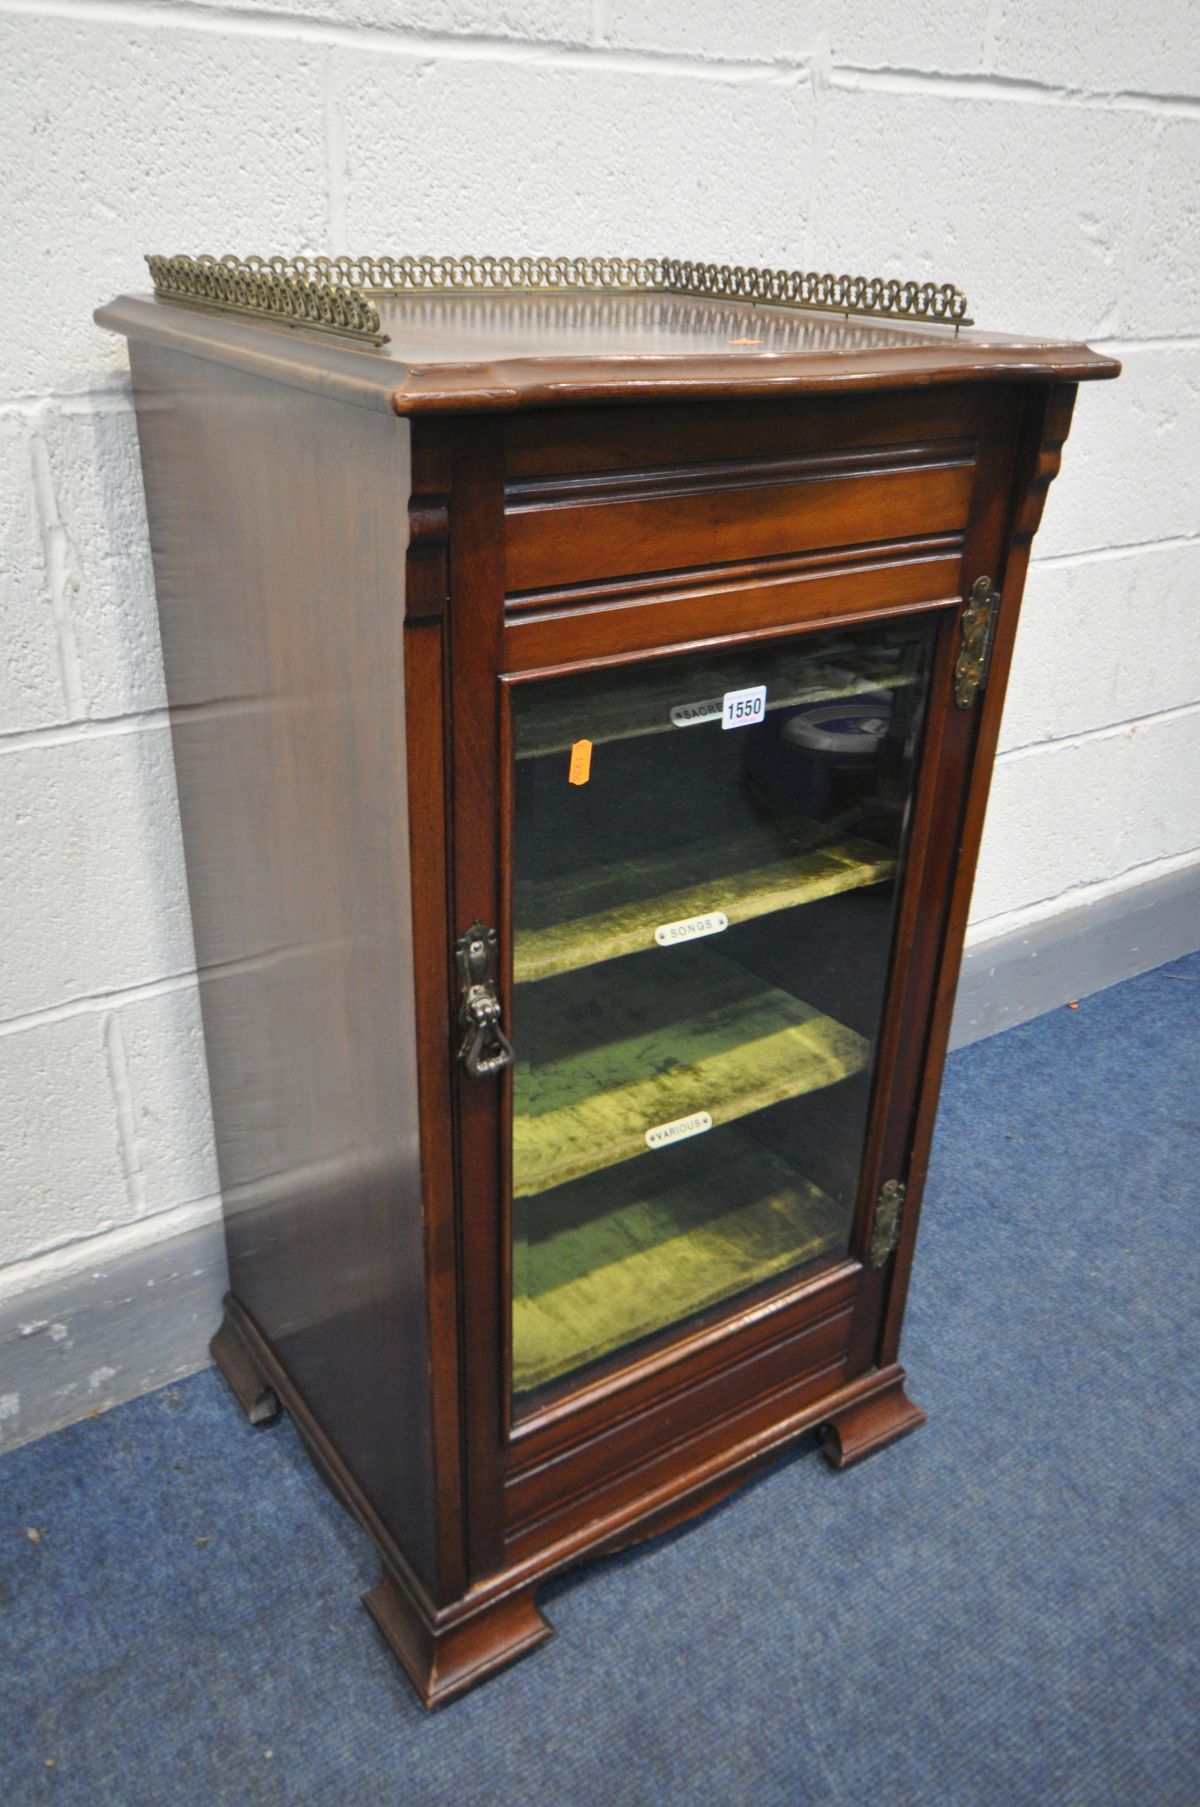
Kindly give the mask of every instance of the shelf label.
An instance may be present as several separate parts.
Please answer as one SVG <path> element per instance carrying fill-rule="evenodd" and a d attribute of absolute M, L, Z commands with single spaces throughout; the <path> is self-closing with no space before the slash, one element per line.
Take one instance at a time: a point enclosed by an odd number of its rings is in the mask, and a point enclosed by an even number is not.
<path fill-rule="evenodd" d="M 765 715 L 766 699 L 766 685 L 760 685 L 725 693 L 722 702 L 722 727 L 726 730 L 745 727 L 762 721 Z"/>
<path fill-rule="evenodd" d="M 722 715 L 723 698 L 715 697 L 704 700 L 677 705 L 670 709 L 670 719 L 673 726 L 685 727 L 715 720 Z"/>
<path fill-rule="evenodd" d="M 718 911 L 661 925 L 656 928 L 654 937 L 657 944 L 665 947 L 724 931 L 728 926 L 728 919 L 724 913 Z"/>
<path fill-rule="evenodd" d="M 708 1111 L 702 1111 L 655 1127 L 645 1132 L 645 1141 L 648 1148 L 658 1149 L 707 1131 L 712 1128 L 712 1119 Z"/>

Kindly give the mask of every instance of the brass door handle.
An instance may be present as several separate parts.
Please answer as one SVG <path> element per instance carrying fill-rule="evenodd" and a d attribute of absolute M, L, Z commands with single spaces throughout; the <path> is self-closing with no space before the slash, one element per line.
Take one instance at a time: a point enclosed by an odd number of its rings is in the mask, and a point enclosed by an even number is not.
<path fill-rule="evenodd" d="M 472 1077 L 489 1077 L 514 1062 L 514 1051 L 501 1026 L 501 1006 L 495 983 L 498 941 L 496 932 L 476 920 L 455 946 L 460 983 L 459 1023 L 463 1033 L 457 1056 Z"/>

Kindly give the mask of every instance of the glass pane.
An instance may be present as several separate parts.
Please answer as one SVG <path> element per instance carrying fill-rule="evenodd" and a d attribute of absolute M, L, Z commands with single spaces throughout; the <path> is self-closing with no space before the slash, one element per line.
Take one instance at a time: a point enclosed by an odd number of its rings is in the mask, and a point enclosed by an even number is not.
<path fill-rule="evenodd" d="M 515 686 L 513 1261 L 513 1386 L 519 1402 L 751 1288 L 847 1254 L 934 633 L 925 621 L 829 633 L 761 647 L 627 665 Z"/>

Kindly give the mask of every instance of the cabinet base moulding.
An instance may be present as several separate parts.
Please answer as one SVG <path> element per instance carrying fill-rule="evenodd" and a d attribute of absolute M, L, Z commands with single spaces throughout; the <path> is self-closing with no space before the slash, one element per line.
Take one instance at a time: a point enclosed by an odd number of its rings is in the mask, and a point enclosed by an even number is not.
<path fill-rule="evenodd" d="M 209 1348 L 214 1361 L 251 1425 L 263 1425 L 274 1422 L 281 1410 L 277 1393 L 263 1377 L 260 1367 L 230 1308 L 231 1302 L 227 1298 L 222 1323 L 210 1342 Z"/>
<path fill-rule="evenodd" d="M 926 1422 L 926 1413 L 906 1396 L 901 1375 L 887 1388 L 848 1405 L 824 1421 L 818 1428 L 818 1441 L 823 1454 L 832 1466 L 839 1469 L 850 1467 L 877 1450 L 916 1429 Z"/>
<path fill-rule="evenodd" d="M 484 1610 L 442 1629 L 423 1622 L 406 1591 L 388 1573 L 361 1599 L 426 1707 L 432 1709 L 456 1697 L 500 1668 L 537 1647 L 553 1635 L 553 1628 L 543 1617 L 535 1604 L 536 1582 L 490 1601 Z"/>
<path fill-rule="evenodd" d="M 822 1451 L 835 1467 L 847 1467 L 925 1422 L 925 1414 L 904 1394 L 904 1370 L 896 1365 L 872 1372 L 744 1444 L 734 1444 L 714 1460 L 689 1469 L 684 1456 L 676 1480 L 628 1509 L 608 1514 L 520 1563 L 487 1576 L 449 1607 L 435 1607 L 251 1318 L 230 1295 L 221 1327 L 211 1343 L 213 1358 L 250 1423 L 266 1426 L 285 1408 L 309 1456 L 339 1503 L 361 1523 L 378 1548 L 385 1573 L 361 1599 L 426 1708 L 441 1706 L 550 1638 L 554 1630 L 536 1607 L 536 1590 L 555 1573 L 659 1536 L 713 1508 L 753 1478 L 767 1461 L 815 1430 Z"/>

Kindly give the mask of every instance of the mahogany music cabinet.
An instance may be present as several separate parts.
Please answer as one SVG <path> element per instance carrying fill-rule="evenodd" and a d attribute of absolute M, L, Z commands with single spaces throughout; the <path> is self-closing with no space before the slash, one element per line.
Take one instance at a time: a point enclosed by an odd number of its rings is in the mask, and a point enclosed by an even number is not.
<path fill-rule="evenodd" d="M 150 260 L 155 296 L 122 297 L 96 314 L 130 345 L 229 1249 L 231 1290 L 212 1352 L 252 1421 L 287 1408 L 317 1465 L 377 1544 L 384 1574 L 365 1602 L 426 1704 L 442 1702 L 550 1635 L 534 1593 L 551 1572 L 685 1520 L 809 1431 L 842 1467 L 919 1425 L 897 1350 L 971 886 L 1030 543 L 1066 436 L 1077 383 L 1119 371 L 1085 346 L 970 332 L 958 290 L 658 260 Z"/>

